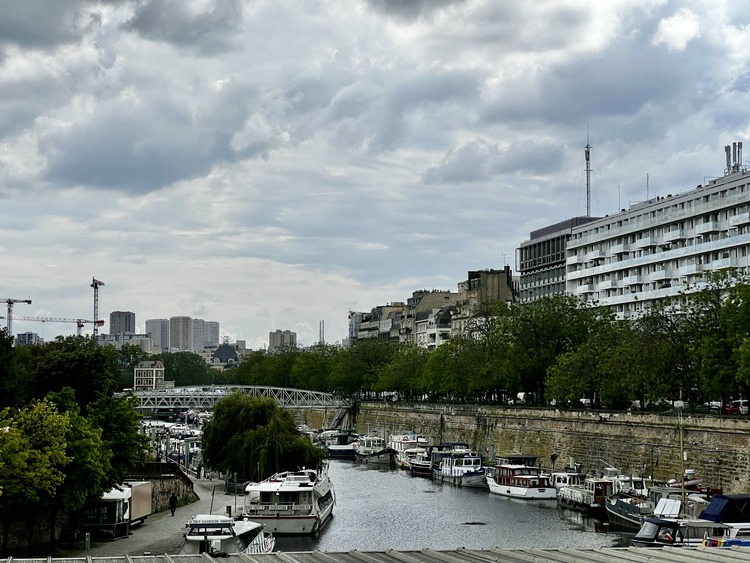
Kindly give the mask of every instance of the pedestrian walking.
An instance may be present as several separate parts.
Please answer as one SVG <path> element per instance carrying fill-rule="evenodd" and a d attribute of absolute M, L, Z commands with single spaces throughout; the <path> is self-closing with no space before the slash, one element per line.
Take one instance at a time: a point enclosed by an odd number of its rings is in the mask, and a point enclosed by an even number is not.
<path fill-rule="evenodd" d="M 171 495 L 169 498 L 169 504 L 172 517 L 173 515 L 174 517 L 175 513 L 177 506 L 178 500 L 176 495 L 173 491 Z"/>

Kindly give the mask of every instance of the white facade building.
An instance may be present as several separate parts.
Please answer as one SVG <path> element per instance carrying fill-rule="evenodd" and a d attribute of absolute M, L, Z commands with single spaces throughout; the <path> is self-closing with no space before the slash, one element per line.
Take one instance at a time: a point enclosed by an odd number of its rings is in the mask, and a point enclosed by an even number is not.
<path fill-rule="evenodd" d="M 727 148 L 727 165 L 724 176 L 684 193 L 653 198 L 615 215 L 602 218 L 573 229 L 566 251 L 566 292 L 609 307 L 622 319 L 637 316 L 650 304 L 662 299 L 676 296 L 688 286 L 701 287 L 705 273 L 732 268 L 743 274 L 748 274 L 748 252 L 750 248 L 750 174 L 742 164 L 741 143 Z"/>

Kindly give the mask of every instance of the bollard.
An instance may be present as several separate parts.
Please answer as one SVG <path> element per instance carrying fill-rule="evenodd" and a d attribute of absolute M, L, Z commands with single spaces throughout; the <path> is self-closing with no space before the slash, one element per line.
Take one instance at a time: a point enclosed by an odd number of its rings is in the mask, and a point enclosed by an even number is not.
<path fill-rule="evenodd" d="M 232 507 L 231 505 L 227 505 L 226 508 L 227 515 L 230 517 L 232 516 Z"/>
<path fill-rule="evenodd" d="M 85 537 L 85 550 L 88 551 L 90 550 L 90 536 L 91 536 L 90 532 L 86 532 Z"/>

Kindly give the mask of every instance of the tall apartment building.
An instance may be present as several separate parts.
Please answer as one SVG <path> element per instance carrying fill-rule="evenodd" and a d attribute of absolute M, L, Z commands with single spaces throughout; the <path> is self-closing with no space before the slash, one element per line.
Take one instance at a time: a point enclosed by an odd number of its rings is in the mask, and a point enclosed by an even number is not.
<path fill-rule="evenodd" d="M 269 332 L 269 343 L 268 352 L 272 354 L 276 349 L 287 346 L 296 346 L 297 342 L 297 337 L 296 333 L 288 330 L 280 331 L 282 330 L 278 329 L 273 332 Z"/>
<path fill-rule="evenodd" d="M 566 292 L 612 308 L 618 318 L 630 318 L 639 314 L 651 303 L 676 296 L 690 286 L 702 287 L 705 273 L 732 268 L 743 274 L 748 274 L 750 243 L 750 174 L 742 162 L 742 143 L 725 147 L 726 165 L 723 177 L 713 179 L 686 192 L 649 199 L 617 214 L 599 219 L 574 228 L 567 244 L 566 273 Z"/>
<path fill-rule="evenodd" d="M 193 324 L 192 319 L 188 316 L 174 316 L 169 319 L 169 346 L 174 349 L 186 351 L 193 351 Z"/>
<path fill-rule="evenodd" d="M 203 319 L 193 318 L 192 321 L 193 330 L 192 345 L 192 350 L 198 351 L 202 350 L 205 346 L 205 322 Z"/>
<path fill-rule="evenodd" d="M 135 323 L 136 325 L 135 313 L 126 311 L 115 311 L 110 314 L 109 334 L 136 333 Z"/>
<path fill-rule="evenodd" d="M 525 302 L 555 295 L 563 295 L 566 291 L 566 252 L 567 244 L 575 228 L 598 219 L 590 217 L 577 217 L 530 232 L 530 240 L 523 242 L 516 252 L 516 269 L 520 275 L 519 301 Z"/>
<path fill-rule="evenodd" d="M 169 319 L 152 319 L 146 320 L 145 327 L 145 331 L 149 336 L 152 339 L 153 345 L 165 349 L 169 348 L 170 343 L 169 338 L 169 329 L 170 323 Z"/>
<path fill-rule="evenodd" d="M 214 348 L 218 347 L 221 343 L 220 338 L 220 326 L 219 322 L 213 321 L 206 321 L 204 324 L 204 341 L 203 346 L 209 348 Z"/>

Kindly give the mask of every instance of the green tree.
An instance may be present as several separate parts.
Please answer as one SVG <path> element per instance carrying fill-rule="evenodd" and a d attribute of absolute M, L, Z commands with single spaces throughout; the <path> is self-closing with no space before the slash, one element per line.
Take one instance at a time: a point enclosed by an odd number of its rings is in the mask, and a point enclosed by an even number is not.
<path fill-rule="evenodd" d="M 216 403 L 210 421 L 205 424 L 201 444 L 204 462 L 208 467 L 237 474 L 239 479 L 260 479 L 279 471 L 297 469 L 301 467 L 315 467 L 324 458 L 324 453 L 296 430 L 296 425 L 291 414 L 280 407 L 273 399 L 253 397 L 238 393 L 234 393 Z"/>
<path fill-rule="evenodd" d="M 117 367 L 116 350 L 110 346 L 101 346 L 91 337 L 69 336 L 41 346 L 32 347 L 31 365 L 29 369 L 30 376 L 27 389 L 27 400 L 35 398 L 40 399 L 47 396 L 48 392 L 57 392 L 66 387 L 74 389 L 76 400 L 85 412 L 86 406 L 101 396 L 111 395 L 117 387 L 116 382 Z"/>
<path fill-rule="evenodd" d="M 134 371 L 137 366 L 140 362 L 145 361 L 149 358 L 149 354 L 144 351 L 141 347 L 129 344 L 124 344 L 117 352 L 117 365 L 118 369 L 117 378 L 117 382 L 120 389 L 129 387 L 133 387 Z"/>
<path fill-rule="evenodd" d="M 0 423 L 6 431 L 0 433 L 0 449 L 4 466 L 0 478 L 2 493 L 0 497 L 0 512 L 4 521 L 3 540 L 3 552 L 8 553 L 9 524 L 11 520 L 25 518 L 27 523 L 27 546 L 33 542 L 35 523 L 41 507 L 51 503 L 65 479 L 65 468 L 71 460 L 66 453 L 66 438 L 70 425 L 68 414 L 59 413 L 54 404 L 46 400 L 33 402 L 22 409 L 14 412 L 6 408 L 0 415 Z"/>
<path fill-rule="evenodd" d="M 107 396 L 100 398 L 89 406 L 88 418 L 93 425 L 101 429 L 101 437 L 106 456 L 110 461 L 110 467 L 107 473 L 107 479 L 103 484 L 104 490 L 109 490 L 114 486 L 123 483 L 126 478 L 148 458 L 149 444 L 149 438 L 140 432 L 140 424 L 141 416 L 136 409 L 138 400 L 131 396 Z"/>
<path fill-rule="evenodd" d="M 512 306 L 507 315 L 498 318 L 498 331 L 508 341 L 507 356 L 510 360 L 505 369 L 516 372 L 524 391 L 536 393 L 540 398 L 543 393 L 548 369 L 556 363 L 558 357 L 573 350 L 586 340 L 602 326 L 612 322 L 612 314 L 602 308 L 593 307 L 581 299 L 569 296 L 556 296 L 536 301 Z"/>
<path fill-rule="evenodd" d="M 325 392 L 329 390 L 328 378 L 331 371 L 331 360 L 330 355 L 320 350 L 315 351 L 308 351 L 297 354 L 291 369 L 290 380 L 291 387 L 302 389 Z"/>
<path fill-rule="evenodd" d="M 54 548 L 57 515 L 62 508 L 74 512 L 83 507 L 88 500 L 98 499 L 110 488 L 112 451 L 102 441 L 102 429 L 80 414 L 80 409 L 75 400 L 73 390 L 66 388 L 60 392 L 49 394 L 49 400 L 55 404 L 60 412 L 67 414 L 70 423 L 66 435 L 66 454 L 71 461 L 65 468 L 65 481 L 58 489 L 51 508 L 50 547 Z"/>
<path fill-rule="evenodd" d="M 404 345 L 399 347 L 389 363 L 380 371 L 380 377 L 376 385 L 376 391 L 398 391 L 407 401 L 425 392 L 424 376 L 430 352 L 424 348 L 414 345 Z"/>
<path fill-rule="evenodd" d="M 0 329 L 0 407 L 13 406 L 19 406 L 18 401 L 23 395 L 23 391 L 25 383 L 21 375 L 21 371 L 17 365 L 16 357 L 17 353 L 13 346 L 14 338 L 8 334 L 7 329 Z"/>
<path fill-rule="evenodd" d="M 212 383 L 214 371 L 203 359 L 200 355 L 190 352 L 182 351 L 184 352 L 166 353 L 159 358 L 163 362 L 165 370 L 165 380 L 175 382 L 175 386 L 208 385 Z"/>

